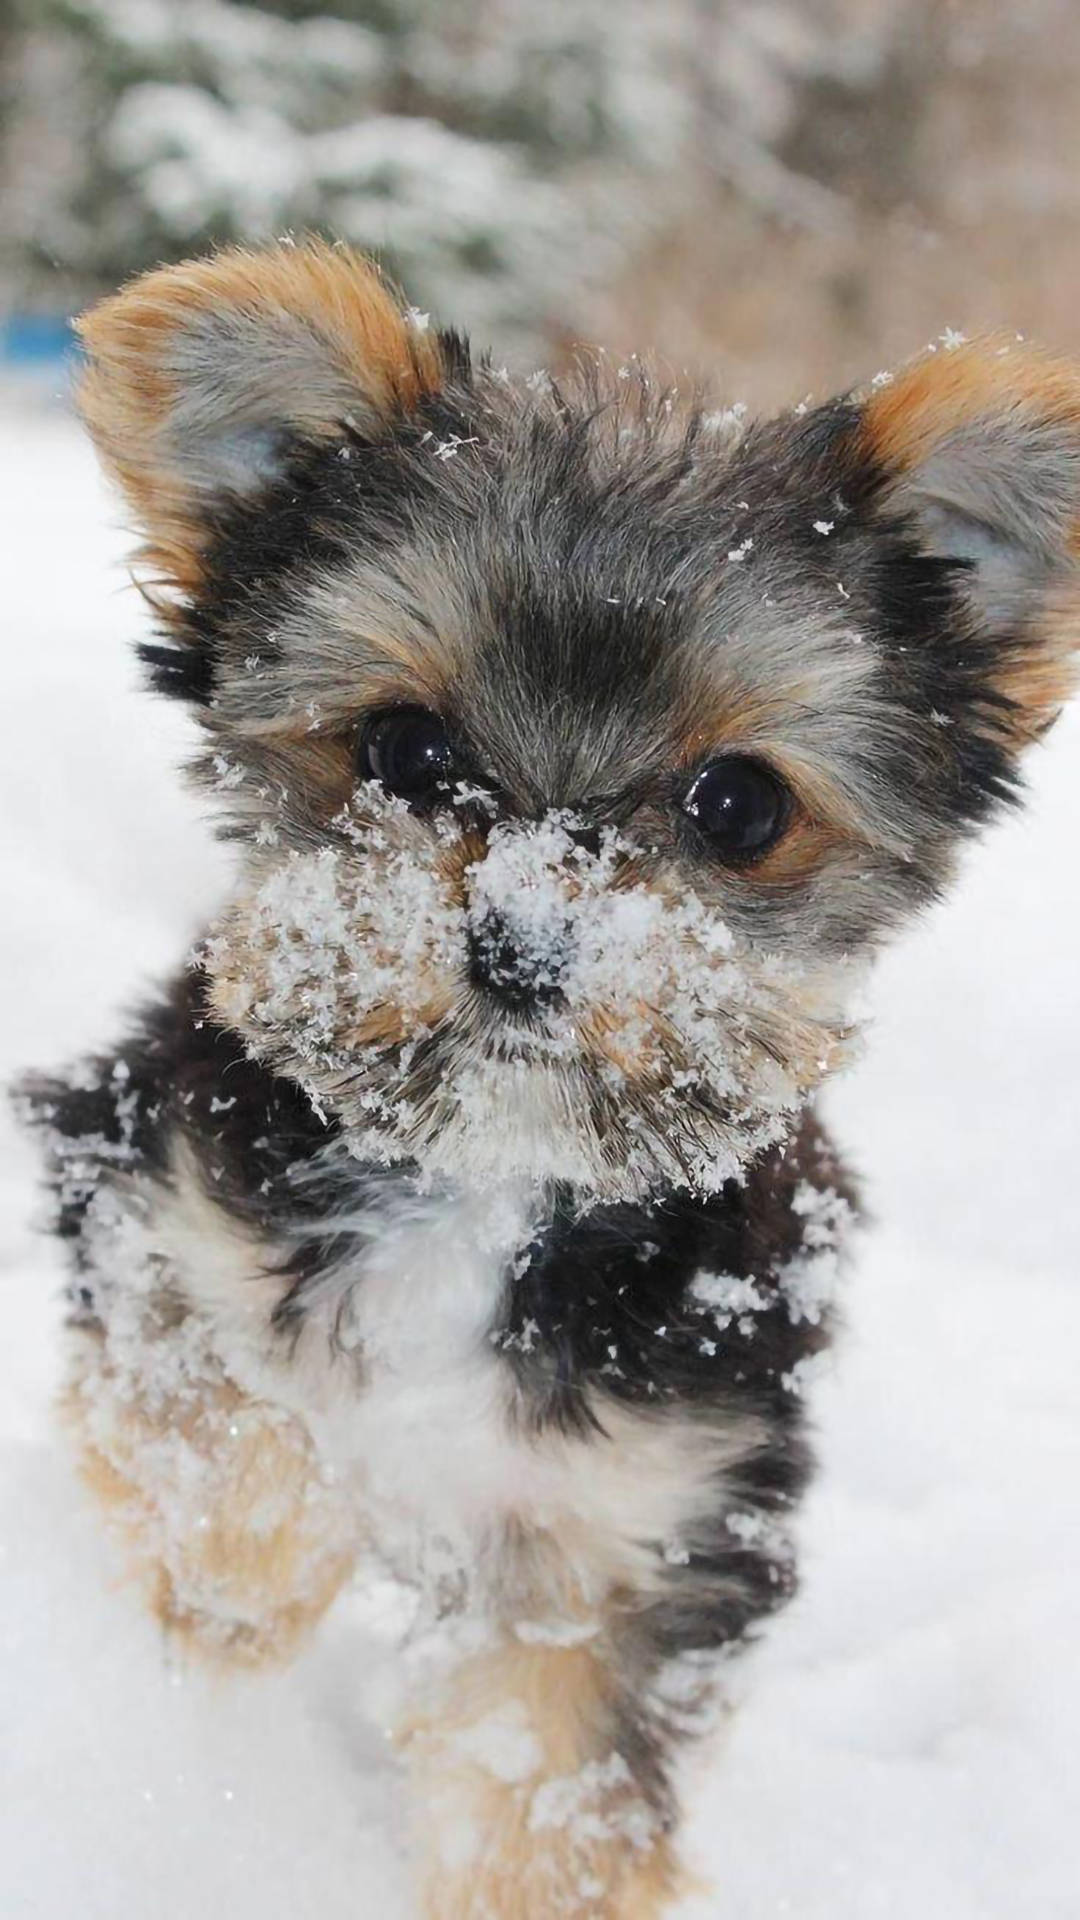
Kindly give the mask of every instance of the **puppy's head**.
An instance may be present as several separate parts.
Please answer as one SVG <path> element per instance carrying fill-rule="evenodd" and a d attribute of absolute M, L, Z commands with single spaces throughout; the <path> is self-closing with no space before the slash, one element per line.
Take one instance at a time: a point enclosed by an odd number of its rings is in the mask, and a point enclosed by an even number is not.
<path fill-rule="evenodd" d="M 158 684 L 195 702 L 209 740 L 201 766 L 244 850 L 237 894 L 209 946 L 215 1006 L 252 1050 L 339 1116 L 359 1152 L 470 1179 L 554 1175 L 610 1196 L 672 1182 L 712 1188 L 777 1136 L 843 1050 L 859 967 L 886 931 L 941 887 L 958 842 L 1013 793 L 1018 753 L 1050 724 L 1069 688 L 1077 625 L 1075 534 L 1080 498 L 1080 377 L 1012 342 L 941 350 L 869 392 L 757 426 L 656 388 L 637 365 L 516 383 L 398 308 L 367 263 L 347 253 L 311 246 L 232 254 L 147 276 L 85 320 L 84 413 L 142 525 L 166 630 L 146 654 Z"/>

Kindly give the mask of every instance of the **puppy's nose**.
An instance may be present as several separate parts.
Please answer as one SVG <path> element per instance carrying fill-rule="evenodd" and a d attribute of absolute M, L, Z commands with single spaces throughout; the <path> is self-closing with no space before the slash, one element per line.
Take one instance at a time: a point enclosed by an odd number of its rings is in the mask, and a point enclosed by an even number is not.
<path fill-rule="evenodd" d="M 523 929 L 513 927 L 499 912 L 490 909 L 469 929 L 470 977 L 473 982 L 514 1012 L 558 1004 L 562 1000 L 569 955 L 567 941 L 555 932 L 542 942 L 523 938 Z"/>

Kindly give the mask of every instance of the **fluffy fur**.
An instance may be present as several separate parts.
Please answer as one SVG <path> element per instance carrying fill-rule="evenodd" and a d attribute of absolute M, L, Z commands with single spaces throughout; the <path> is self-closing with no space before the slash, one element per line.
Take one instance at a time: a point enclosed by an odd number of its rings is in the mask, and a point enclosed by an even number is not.
<path fill-rule="evenodd" d="M 73 1254 L 69 1415 L 88 1478 L 120 1523 L 161 1620 L 226 1658 L 285 1655 L 359 1566 L 394 1580 L 402 1622 L 400 1736 L 424 1811 L 420 1901 L 430 1920 L 657 1916 L 678 1887 L 671 1754 L 701 1720 L 712 1664 L 792 1591 L 792 1513 L 809 1468 L 802 1393 L 829 1336 L 837 1261 L 854 1194 L 813 1116 L 814 1089 L 850 1049 L 856 992 L 880 940 L 947 881 L 957 845 L 1016 793 L 1018 751 L 1043 732 L 1069 690 L 1075 649 L 1080 382 L 1073 371 L 1004 341 L 933 354 L 886 384 L 774 422 L 748 425 L 600 357 L 565 380 L 514 381 L 401 311 L 367 263 L 317 244 L 226 255 L 145 276 L 86 319 L 85 417 L 140 522 L 161 635 L 143 650 L 156 685 L 193 703 L 206 738 L 197 768 L 238 848 L 236 889 L 198 959 L 109 1058 L 25 1096 L 48 1141 L 58 1225 Z M 764 766 L 784 798 L 776 829 L 748 858 L 725 853 L 687 798 L 704 768 Z M 422 808 L 384 791 L 363 746 L 378 715 L 437 714 L 453 774 Z"/>

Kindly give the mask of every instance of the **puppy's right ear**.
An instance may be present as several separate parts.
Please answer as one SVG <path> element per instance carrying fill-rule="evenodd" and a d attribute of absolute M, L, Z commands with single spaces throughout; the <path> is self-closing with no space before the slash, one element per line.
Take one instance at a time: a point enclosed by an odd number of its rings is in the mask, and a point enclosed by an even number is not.
<path fill-rule="evenodd" d="M 79 393 L 81 409 L 106 467 L 123 489 L 145 538 L 143 557 L 160 582 L 187 600 L 196 595 L 207 545 L 220 511 L 231 502 L 251 501 L 273 484 L 298 446 L 357 431 L 374 434 L 441 386 L 444 369 L 439 335 L 420 331 L 397 304 L 365 257 L 316 241 L 249 251 L 238 249 L 146 274 L 84 316 L 77 326 L 88 358 Z"/>

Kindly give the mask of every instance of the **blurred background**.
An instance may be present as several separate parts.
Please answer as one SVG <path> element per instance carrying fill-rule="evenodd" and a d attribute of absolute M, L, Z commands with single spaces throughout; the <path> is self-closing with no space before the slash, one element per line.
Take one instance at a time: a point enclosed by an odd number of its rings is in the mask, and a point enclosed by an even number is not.
<path fill-rule="evenodd" d="M 722 385 L 756 406 L 822 393 L 905 356 L 944 330 L 1006 325 L 1075 348 L 1080 224 L 1080 6 L 1064 0 L 638 0 L 106 0 L 0 0 L 0 326 L 8 365 L 47 361 L 63 344 L 65 316 L 137 269 L 223 241 L 317 228 L 374 250 L 417 305 L 467 327 L 509 361 L 557 360 L 576 340 L 603 340 L 618 351 L 657 346 L 670 364 L 714 368 Z"/>

